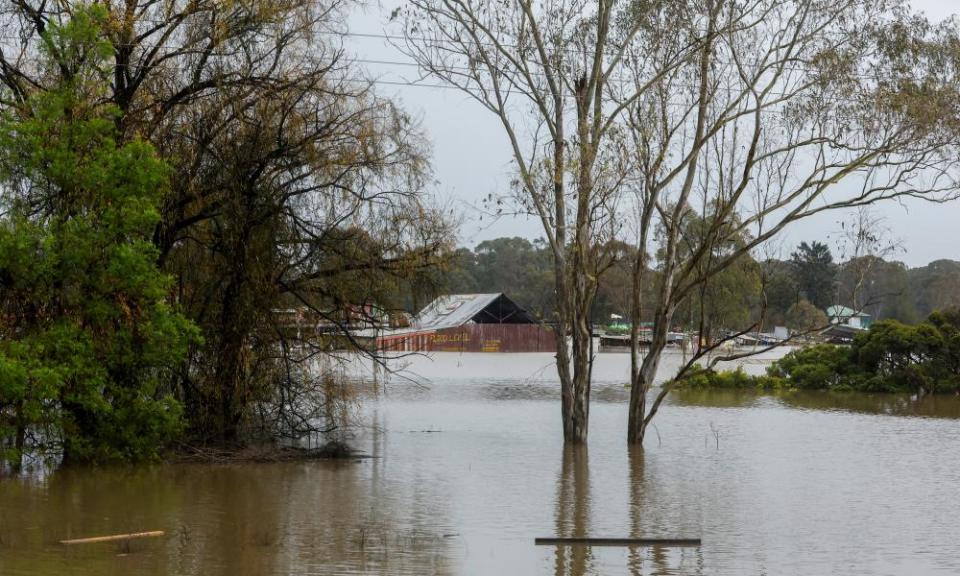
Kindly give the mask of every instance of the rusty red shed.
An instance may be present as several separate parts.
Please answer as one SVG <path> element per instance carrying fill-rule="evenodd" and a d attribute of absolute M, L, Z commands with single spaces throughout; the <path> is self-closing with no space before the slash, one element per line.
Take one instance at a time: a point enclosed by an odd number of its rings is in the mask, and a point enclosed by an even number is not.
<path fill-rule="evenodd" d="M 377 339 L 378 347 L 383 350 L 404 351 L 506 352 L 556 352 L 555 334 L 519 305 L 502 293 L 466 294 L 440 296 L 418 314 L 410 328 L 383 333 Z"/>

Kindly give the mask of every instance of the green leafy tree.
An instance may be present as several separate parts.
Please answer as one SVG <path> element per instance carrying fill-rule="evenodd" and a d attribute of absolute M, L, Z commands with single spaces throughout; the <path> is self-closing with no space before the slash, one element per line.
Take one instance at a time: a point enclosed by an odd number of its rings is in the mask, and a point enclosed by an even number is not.
<path fill-rule="evenodd" d="M 940 346 L 937 354 L 933 357 L 930 368 L 930 372 L 934 380 L 945 385 L 940 388 L 960 389 L 960 306 L 948 309 L 935 312 L 929 316 L 927 322 L 935 327 L 940 334 Z"/>
<path fill-rule="evenodd" d="M 825 309 L 833 303 L 836 268 L 829 247 L 821 242 L 814 241 L 810 243 L 801 242 L 797 249 L 791 256 L 791 263 L 798 293 L 798 298 L 803 297 L 820 309 Z"/>
<path fill-rule="evenodd" d="M 908 271 L 904 263 L 893 261 L 888 262 L 877 256 L 863 256 L 845 261 L 840 265 L 837 279 L 838 303 L 862 310 L 877 319 L 894 319 L 907 324 L 914 323 L 918 320 L 914 304 L 913 291 L 909 281 Z"/>
<path fill-rule="evenodd" d="M 766 307 L 765 314 L 765 326 L 780 326 L 789 324 L 788 314 L 792 306 L 797 304 L 797 291 L 792 269 L 790 262 L 774 259 L 768 259 L 761 264 L 762 287 L 762 300 Z"/>
<path fill-rule="evenodd" d="M 813 330 L 827 326 L 828 318 L 824 312 L 804 299 L 791 306 L 786 315 L 788 327 L 803 331 Z"/>
<path fill-rule="evenodd" d="M 555 302 L 553 290 L 553 262 L 548 248 L 542 240 L 531 241 L 520 237 L 501 237 L 479 243 L 473 251 L 463 248 L 457 251 L 452 270 L 448 271 L 447 290 L 456 293 L 487 292 L 505 292 L 513 299 L 540 318 L 547 318 L 554 312 Z"/>
<path fill-rule="evenodd" d="M 960 262 L 949 260 L 937 260 L 930 263 L 926 266 L 909 270 L 910 283 L 915 299 L 916 313 L 927 315 L 935 311 L 960 305 Z"/>
<path fill-rule="evenodd" d="M 838 391 L 903 392 L 920 395 L 931 393 L 960 393 L 960 309 L 954 308 L 933 313 L 926 321 L 915 325 L 907 325 L 894 320 L 882 320 L 873 324 L 870 330 L 858 334 L 850 346 L 820 344 L 792 351 L 769 367 L 765 376 L 747 376 L 741 372 L 729 373 L 697 369 L 684 379 L 682 386 L 697 388 L 813 389 Z"/>
<path fill-rule="evenodd" d="M 157 269 L 157 250 L 149 239 L 159 219 L 158 207 L 168 183 L 168 169 L 148 144 L 137 140 L 119 146 L 115 139 L 115 108 L 102 102 L 101 96 L 108 85 L 107 60 L 111 47 L 100 38 L 107 13 L 98 6 L 78 9 L 64 25 L 49 25 L 43 37 L 43 61 L 56 87 L 34 95 L 23 109 L 4 118 L 0 132 L 0 160 L 4 185 L 1 198 L 6 210 L 0 226 L 0 304 L 2 308 L 0 367 L 0 434 L 15 437 L 10 455 L 17 457 L 27 447 L 31 435 L 37 448 L 61 448 L 65 461 L 149 460 L 182 429 L 181 408 L 164 384 L 178 368 L 196 331 L 167 301 L 172 280 Z"/>
<path fill-rule="evenodd" d="M 749 253 L 743 253 L 730 261 L 729 265 L 700 284 L 685 302 L 679 304 L 676 316 L 678 320 L 685 319 L 690 327 L 699 330 L 699 342 L 710 343 L 727 330 L 740 330 L 757 323 L 762 284 L 762 268 Z M 735 214 L 720 223 L 710 216 L 705 217 L 695 210 L 689 208 L 683 212 L 683 232 L 679 244 L 680 257 L 695 264 L 697 269 L 704 272 L 742 248 L 750 239 L 749 235 L 738 229 L 742 223 Z M 657 257 L 662 260 L 665 254 L 662 241 Z"/>

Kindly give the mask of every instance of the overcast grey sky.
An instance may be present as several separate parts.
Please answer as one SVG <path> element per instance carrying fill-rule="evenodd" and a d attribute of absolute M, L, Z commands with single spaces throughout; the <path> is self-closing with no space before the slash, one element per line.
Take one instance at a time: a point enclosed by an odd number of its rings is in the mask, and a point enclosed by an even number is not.
<path fill-rule="evenodd" d="M 460 243 L 471 247 L 483 240 L 503 236 L 524 236 L 532 239 L 543 235 L 539 222 L 531 218 L 501 218 L 495 221 L 482 217 L 477 207 L 487 195 L 503 191 L 511 175 L 510 156 L 505 137 L 493 116 L 456 90 L 381 84 L 377 90 L 383 95 L 397 98 L 408 111 L 420 118 L 431 142 L 436 194 L 442 200 L 463 212 L 464 220 L 459 239 Z M 876 210 L 903 249 L 896 257 L 911 266 L 922 266 L 933 260 L 946 258 L 960 260 L 960 201 L 941 205 L 911 199 L 900 204 L 887 203 Z M 780 241 L 782 256 L 786 257 L 796 243 L 802 240 L 826 240 L 836 252 L 835 237 L 844 214 L 835 211 L 794 224 Z M 348 38 L 347 47 L 356 59 L 394 62 L 410 62 L 407 58 L 382 39 L 352 36 Z M 349 23 L 352 33 L 378 35 L 387 31 L 386 19 L 390 9 L 398 3 L 393 0 L 383 0 L 353 14 Z M 393 64 L 365 63 L 370 75 L 384 82 L 402 82 L 417 78 L 417 68 Z M 931 19 L 941 19 L 960 14 L 960 0 L 912 0 L 915 7 L 926 12 Z"/>

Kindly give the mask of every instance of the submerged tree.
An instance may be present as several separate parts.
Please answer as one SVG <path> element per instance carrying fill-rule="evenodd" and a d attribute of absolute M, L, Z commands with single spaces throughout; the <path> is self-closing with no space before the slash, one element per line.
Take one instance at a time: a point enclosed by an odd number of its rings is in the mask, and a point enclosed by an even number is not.
<path fill-rule="evenodd" d="M 655 51 L 662 43 L 650 34 L 645 20 L 633 16 L 644 5 L 632 2 L 575 0 L 476 2 L 468 0 L 411 0 L 403 13 L 407 51 L 428 75 L 436 77 L 461 90 L 494 115 L 503 128 L 517 173 L 512 200 L 517 211 L 534 216 L 541 224 L 553 258 L 556 307 L 557 370 L 561 385 L 563 431 L 566 442 L 579 443 L 587 439 L 591 382 L 592 315 L 600 277 L 617 259 L 608 250 L 623 228 L 616 209 L 621 189 L 628 176 L 621 117 L 660 76 L 648 78 L 646 84 L 634 87 L 623 76 L 633 52 Z M 660 53 L 662 70 L 672 70 L 694 53 L 704 40 L 692 30 L 683 10 L 659 23 L 676 42 Z"/>
<path fill-rule="evenodd" d="M 586 438 L 590 385 L 590 315 L 599 277 L 612 262 L 602 248 L 619 236 L 634 243 L 631 396 L 628 439 L 638 444 L 669 389 L 667 385 L 648 408 L 647 401 L 677 308 L 794 221 L 831 209 L 860 206 L 900 196 L 945 197 L 953 188 L 954 144 L 957 127 L 955 25 L 934 27 L 908 13 L 903 3 L 884 0 L 758 0 L 746 3 L 726 0 L 631 2 L 611 0 L 513 0 L 491 3 L 462 0 L 413 0 L 404 14 L 407 51 L 426 72 L 467 93 L 501 122 L 516 166 L 517 209 L 539 218 L 554 256 L 556 278 L 558 361 L 565 440 L 579 443 Z M 691 243 L 685 236 L 684 212 L 695 206 L 708 229 Z M 649 351 L 640 350 L 640 318 L 652 318 L 654 326 Z M 728 249 L 737 234 L 750 239 Z"/>
<path fill-rule="evenodd" d="M 372 303 L 391 311 L 402 308 L 395 295 L 442 259 L 451 238 L 444 220 L 420 200 L 426 165 L 419 139 L 412 122 L 390 104 L 366 93 L 340 93 L 351 88 L 348 82 L 328 88 L 322 76 L 298 86 L 257 94 L 252 102 L 226 89 L 218 95 L 221 103 L 203 108 L 194 125 L 180 127 L 185 148 L 174 153 L 193 156 L 195 161 L 180 191 L 197 200 L 187 204 L 189 226 L 163 229 L 164 263 L 181 280 L 184 309 L 206 329 L 206 345 L 191 358 L 194 369 L 184 374 L 181 388 L 197 438 L 232 443 L 239 440 L 251 408 L 265 401 L 276 405 L 280 389 L 314 389 L 307 414 L 325 401 L 320 374 L 304 368 L 328 356 L 326 346 L 313 329 L 321 322 L 350 348 L 347 315 Z M 328 429 L 328 423 L 300 414 L 275 431 L 294 436 L 315 429 Z M 310 319 L 311 331 L 290 332 L 276 311 L 300 309 Z M 363 320 L 382 328 L 382 320 L 369 315 Z"/>
<path fill-rule="evenodd" d="M 424 197 L 428 150 L 416 123 L 395 104 L 375 94 L 372 84 L 352 67 L 338 41 L 350 0 L 224 2 L 220 0 L 132 0 L 103 3 L 107 89 L 100 96 L 117 110 L 112 119 L 119 144 L 145 138 L 172 168 L 152 237 L 162 268 L 176 278 L 172 294 L 205 335 L 168 383 L 183 403 L 191 441 L 235 444 L 255 434 L 296 436 L 332 426 L 322 418 L 328 387 L 316 368 L 331 357 L 329 332 L 343 348 L 362 349 L 346 330 L 345 318 L 375 302 L 386 308 L 399 308 L 392 295 L 415 289 L 421 277 L 443 260 L 452 240 L 447 221 Z M 8 110 L 22 109 L 31 94 L 52 88 L 56 80 L 36 69 L 36 41 L 51 27 L 68 20 L 83 4 L 63 2 L 17 2 L 0 13 L 3 28 L 18 32 L 0 55 L 0 81 L 6 87 L 1 104 Z M 289 311 L 309 319 L 310 331 L 289 327 Z"/>
<path fill-rule="evenodd" d="M 25 99 L 23 108 L 8 113 L 0 126 L 0 163 L 4 185 L 0 199 L 5 211 L 0 224 L 0 437 L 13 432 L 12 458 L 20 458 L 26 449 L 61 449 L 65 460 L 101 461 L 151 458 L 182 430 L 181 407 L 166 384 L 185 356 L 189 342 L 197 336 L 194 327 L 170 306 L 166 298 L 173 279 L 157 270 L 158 251 L 149 240 L 159 219 L 158 207 L 168 186 L 169 170 L 146 142 L 135 140 L 119 145 L 115 138 L 116 107 L 103 103 L 109 46 L 99 33 L 105 21 L 104 9 L 94 7 L 77 11 L 65 25 L 49 25 L 42 37 L 43 68 L 51 73 L 51 88 Z"/>
<path fill-rule="evenodd" d="M 653 343 L 642 354 L 635 334 L 628 439 L 641 444 L 648 426 L 672 386 L 665 383 L 648 406 L 647 397 L 655 381 L 668 330 L 679 306 L 749 253 L 778 236 L 790 223 L 830 210 L 855 208 L 905 196 L 944 201 L 955 197 L 958 129 L 958 34 L 955 22 L 933 27 L 921 18 L 910 16 L 903 4 L 877 0 L 843 0 L 829 4 L 813 0 L 760 0 L 748 3 L 711 0 L 646 4 L 633 16 L 645 22 L 644 31 L 664 41 L 663 51 L 636 50 L 629 57 L 632 85 L 649 87 L 638 100 L 627 94 L 629 131 L 636 143 L 637 184 L 635 198 L 639 246 L 647 246 L 650 230 L 661 229 L 656 298 L 646 303 L 639 288 L 648 268 L 642 256 L 637 259 L 634 320 L 647 308 L 654 309 Z M 689 42 L 661 23 L 678 11 L 687 13 L 696 37 L 705 39 L 683 66 L 667 66 L 675 45 Z M 682 215 L 686 205 L 702 206 L 701 217 L 712 225 L 689 255 Z M 703 268 L 701 258 L 746 232 L 750 238 Z M 703 348 L 679 370 L 679 377 L 714 348 Z"/>

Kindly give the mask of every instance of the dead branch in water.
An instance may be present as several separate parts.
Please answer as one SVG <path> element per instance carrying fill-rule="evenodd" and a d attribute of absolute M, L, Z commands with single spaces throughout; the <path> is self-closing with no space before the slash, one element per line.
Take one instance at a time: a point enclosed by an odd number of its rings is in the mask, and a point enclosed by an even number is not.
<path fill-rule="evenodd" d="M 132 539 L 150 537 L 157 537 L 165 535 L 165 531 L 148 531 L 146 532 L 132 533 L 75 539 L 61 540 L 59 544 L 68 545 L 98 543 L 118 541 L 126 541 Z"/>

